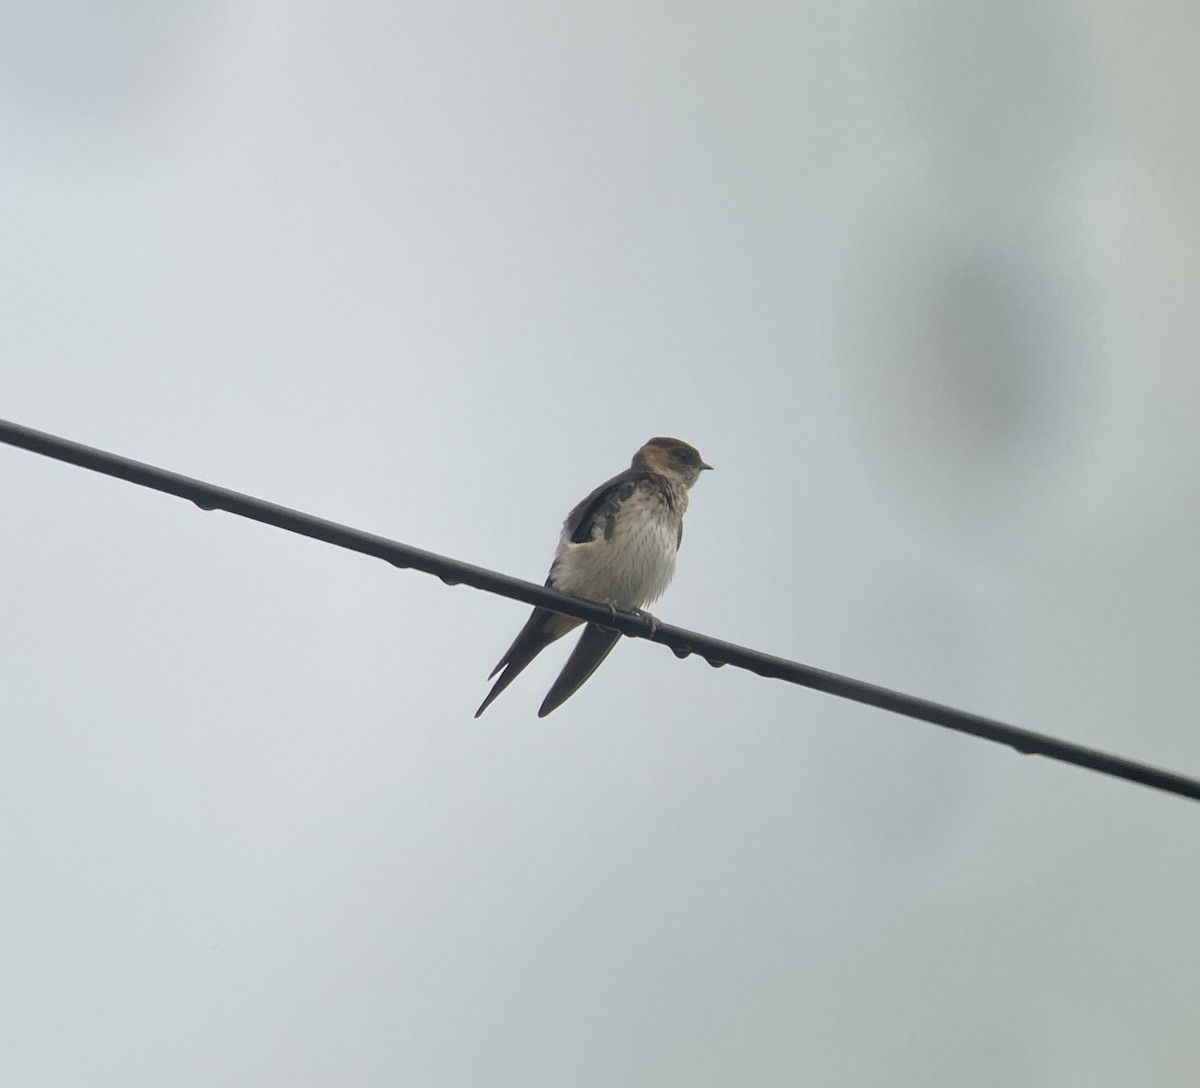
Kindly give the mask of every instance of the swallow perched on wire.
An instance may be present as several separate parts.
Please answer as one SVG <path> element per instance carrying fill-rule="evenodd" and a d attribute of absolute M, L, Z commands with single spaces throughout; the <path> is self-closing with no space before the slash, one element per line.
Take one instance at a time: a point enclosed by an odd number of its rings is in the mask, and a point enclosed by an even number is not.
<path fill-rule="evenodd" d="M 629 468 L 600 486 L 579 503 L 566 518 L 546 585 L 563 592 L 605 604 L 616 610 L 637 611 L 662 595 L 673 577 L 689 492 L 703 470 L 710 469 L 693 446 L 672 437 L 650 438 L 635 454 Z M 501 674 L 476 713 L 477 718 L 544 648 L 579 625 L 582 621 L 537 607 L 488 678 Z M 545 717 L 575 693 L 605 659 L 620 638 L 620 633 L 590 622 L 542 704 L 537 716 Z"/>

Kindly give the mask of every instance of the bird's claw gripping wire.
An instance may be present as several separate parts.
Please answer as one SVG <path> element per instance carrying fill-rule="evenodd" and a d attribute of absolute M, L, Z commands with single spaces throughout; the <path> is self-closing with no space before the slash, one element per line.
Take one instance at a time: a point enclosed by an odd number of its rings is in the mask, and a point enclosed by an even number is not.
<path fill-rule="evenodd" d="M 649 624 L 649 638 L 654 638 L 657 633 L 659 626 L 659 622 L 655 616 L 641 608 L 633 609 L 633 613 L 645 621 Z"/>

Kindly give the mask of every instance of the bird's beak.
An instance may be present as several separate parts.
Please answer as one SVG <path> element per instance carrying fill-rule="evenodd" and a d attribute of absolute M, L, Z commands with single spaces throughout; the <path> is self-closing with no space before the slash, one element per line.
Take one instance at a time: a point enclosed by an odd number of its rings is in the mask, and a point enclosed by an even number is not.
<path fill-rule="evenodd" d="M 712 470 L 714 467 L 701 461 L 700 466 L 700 470 Z"/>

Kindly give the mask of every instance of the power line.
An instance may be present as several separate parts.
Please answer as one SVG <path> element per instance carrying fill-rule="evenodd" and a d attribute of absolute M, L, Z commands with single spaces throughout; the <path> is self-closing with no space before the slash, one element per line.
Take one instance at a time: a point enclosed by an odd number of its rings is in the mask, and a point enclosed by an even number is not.
<path fill-rule="evenodd" d="M 999 743 L 1025 754 L 1039 755 L 1195 800 L 1200 800 L 1200 781 L 1191 778 L 930 701 L 767 654 L 629 613 L 612 613 L 609 607 L 313 516 L 1 419 L 0 442 L 188 500 L 205 510 L 223 510 L 230 513 L 383 560 L 397 567 L 415 569 L 437 576 L 448 585 L 462 584 L 612 628 L 627 636 L 645 638 L 669 647 L 680 658 L 696 653 L 715 667 L 729 665 Z"/>

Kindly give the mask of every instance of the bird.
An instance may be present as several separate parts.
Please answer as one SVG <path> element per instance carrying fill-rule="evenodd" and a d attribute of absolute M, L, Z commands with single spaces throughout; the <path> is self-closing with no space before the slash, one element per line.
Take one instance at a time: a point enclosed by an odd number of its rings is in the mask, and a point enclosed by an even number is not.
<path fill-rule="evenodd" d="M 647 441 L 634 455 L 629 468 L 600 485 L 572 509 L 563 524 L 557 549 L 545 585 L 560 591 L 608 605 L 610 609 L 642 612 L 643 606 L 660 598 L 672 579 L 683 534 L 683 516 L 689 504 L 688 492 L 703 471 L 712 469 L 693 446 L 676 438 L 656 437 Z M 537 606 L 487 679 L 500 675 L 474 715 L 478 717 L 547 646 L 580 625 L 582 621 Z M 562 670 L 539 708 L 538 718 L 545 717 L 563 703 L 587 681 L 619 641 L 620 632 L 589 622 Z"/>

